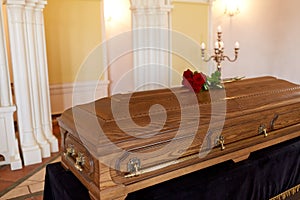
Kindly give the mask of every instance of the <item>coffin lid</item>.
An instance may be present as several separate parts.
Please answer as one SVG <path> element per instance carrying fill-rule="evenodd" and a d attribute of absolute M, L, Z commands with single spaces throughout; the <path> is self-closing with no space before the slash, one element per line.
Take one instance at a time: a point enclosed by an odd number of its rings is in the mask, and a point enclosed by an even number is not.
<path fill-rule="evenodd" d="M 273 106 L 282 106 L 286 103 L 292 103 L 294 96 L 300 96 L 300 90 L 298 85 L 272 77 L 261 77 L 238 81 L 230 83 L 225 83 L 225 90 L 220 90 L 216 89 L 202 92 L 196 95 L 187 89 L 182 87 L 178 88 L 166 89 L 138 92 L 131 94 L 120 94 L 98 100 L 94 102 L 74 107 L 65 111 L 59 119 L 59 125 L 65 129 L 81 141 L 94 156 L 105 160 L 108 155 L 112 156 L 117 154 L 117 160 L 128 158 L 128 152 L 144 152 L 146 155 L 150 148 L 155 149 L 160 149 L 173 141 L 174 145 L 172 148 L 183 145 L 174 156 L 167 156 L 173 159 L 188 149 L 185 145 L 190 145 L 203 140 L 204 136 L 199 135 L 200 132 L 207 133 L 212 114 L 215 118 L 214 124 L 216 132 L 220 133 L 224 124 L 224 119 L 228 120 L 269 108 Z M 152 120 L 149 114 L 149 109 L 152 113 Z M 195 116 L 195 110 L 200 113 Z M 161 125 L 159 121 L 166 122 Z M 179 128 L 182 132 L 178 133 Z"/>

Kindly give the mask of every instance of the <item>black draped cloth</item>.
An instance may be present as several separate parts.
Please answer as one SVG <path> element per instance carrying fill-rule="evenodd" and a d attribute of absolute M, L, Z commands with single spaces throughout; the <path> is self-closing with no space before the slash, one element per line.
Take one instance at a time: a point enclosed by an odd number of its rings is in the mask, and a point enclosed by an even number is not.
<path fill-rule="evenodd" d="M 178 200 L 176 199 L 192 200 L 262 200 L 271 198 L 299 184 L 300 184 L 300 138 L 297 138 L 253 153 L 252 153 L 248 159 L 237 163 L 229 161 L 176 178 L 129 194 L 126 199 L 129 200 Z M 66 200 L 89 199 L 88 192 L 86 188 L 82 185 L 70 171 L 66 171 L 62 168 L 60 163 L 54 163 L 47 166 L 46 171 L 44 195 L 44 200 L 62 199 Z"/>

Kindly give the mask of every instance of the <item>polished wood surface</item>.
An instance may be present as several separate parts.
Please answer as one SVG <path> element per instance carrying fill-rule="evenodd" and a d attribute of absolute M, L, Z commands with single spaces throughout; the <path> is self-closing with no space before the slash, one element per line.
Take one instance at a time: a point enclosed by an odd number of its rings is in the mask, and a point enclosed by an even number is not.
<path fill-rule="evenodd" d="M 58 121 L 62 131 L 62 149 L 66 152 L 67 148 L 72 147 L 76 153 L 62 156 L 62 163 L 74 173 L 89 190 L 93 199 L 124 199 L 128 193 L 219 163 L 228 160 L 240 161 L 246 158 L 254 151 L 300 136 L 300 86 L 272 77 L 259 77 L 225 84 L 225 90 L 213 90 L 202 92 L 196 95 L 196 102 L 194 93 L 185 88 L 178 88 L 139 92 L 131 94 L 116 95 L 98 100 L 89 104 L 77 106 L 64 112 Z M 162 165 L 155 170 L 130 178 L 126 178 L 128 163 L 135 155 L 140 155 L 141 168 L 145 169 Z M 221 150 L 220 145 L 216 143 L 221 133 L 224 138 L 225 149 Z M 83 153 L 85 162 L 78 162 L 78 152 Z M 163 127 L 156 119 L 164 121 Z M 199 114 L 195 115 L 195 110 L 199 110 Z M 167 151 L 158 151 L 167 147 Z M 269 135 L 265 138 L 264 131 Z M 169 165 L 163 164 L 175 162 Z"/>

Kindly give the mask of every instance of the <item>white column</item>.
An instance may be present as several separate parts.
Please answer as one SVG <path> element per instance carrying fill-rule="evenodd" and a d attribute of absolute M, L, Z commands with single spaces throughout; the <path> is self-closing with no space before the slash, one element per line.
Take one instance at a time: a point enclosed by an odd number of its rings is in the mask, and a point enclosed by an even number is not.
<path fill-rule="evenodd" d="M 36 4 L 35 3 L 39 0 L 25 0 L 25 26 L 26 40 L 27 58 L 28 76 L 30 89 L 31 105 L 33 116 L 33 122 L 34 134 L 39 145 L 41 149 L 43 158 L 50 157 L 51 153 L 50 150 L 50 146 L 44 134 L 42 126 L 42 108 L 40 99 L 41 93 L 41 86 L 39 69 L 37 60 L 38 56 L 37 52 L 38 53 L 36 37 L 35 13 L 34 9 Z"/>
<path fill-rule="evenodd" d="M 133 42 L 134 54 L 135 88 L 139 90 L 152 89 L 163 87 L 169 87 L 171 80 L 171 49 L 170 45 L 171 43 L 170 32 L 171 28 L 170 21 L 170 13 L 172 7 L 170 1 L 162 0 L 131 0 L 132 19 L 133 35 L 134 40 Z"/>
<path fill-rule="evenodd" d="M 0 106 L 2 107 L 11 106 L 12 104 L 11 88 L 10 84 L 8 68 L 7 60 L 7 56 L 6 52 L 7 50 L 5 42 L 4 28 L 3 15 L 2 10 L 2 6 L 3 0 L 0 0 L 1 5 L 0 16 L 0 63 Z"/>
<path fill-rule="evenodd" d="M 40 107 L 42 123 L 43 130 L 46 137 L 49 143 L 51 148 L 51 152 L 58 152 L 59 148 L 57 138 L 53 134 L 52 127 L 52 123 L 50 103 L 50 94 L 49 90 L 48 71 L 47 61 L 46 48 L 45 34 L 44 27 L 44 21 L 43 10 L 48 1 L 45 0 L 39 0 L 36 4 L 34 16 L 35 16 L 35 32 L 36 40 L 35 42 L 37 51 L 36 57 L 37 69 L 39 73 L 39 81 L 40 103 L 41 101 Z"/>
<path fill-rule="evenodd" d="M 24 23 L 25 15 L 25 0 L 6 0 L 7 8 L 7 13 L 10 45 L 11 53 L 12 65 L 14 80 L 14 86 L 15 96 L 17 107 L 18 127 L 20 138 L 24 164 L 28 165 L 42 162 L 41 161 L 41 150 L 38 145 L 35 138 L 33 125 L 33 116 L 30 92 L 30 83 L 29 76 L 30 72 L 28 72 L 29 67 L 28 66 L 26 43 L 26 35 Z"/>
<path fill-rule="evenodd" d="M 13 115 L 16 109 L 12 102 L 12 96 L 11 91 L 9 74 L 7 60 L 7 50 L 5 41 L 4 28 L 2 8 L 3 1 L 1 0 L 0 1 L 1 8 L 0 13 L 0 131 L 0 154 L 4 157 L 4 161 L 0 161 L 0 165 L 5 164 L 10 164 L 12 170 L 20 169 L 22 168 L 22 164 L 19 152 L 18 142 L 16 138 L 15 133 Z"/>

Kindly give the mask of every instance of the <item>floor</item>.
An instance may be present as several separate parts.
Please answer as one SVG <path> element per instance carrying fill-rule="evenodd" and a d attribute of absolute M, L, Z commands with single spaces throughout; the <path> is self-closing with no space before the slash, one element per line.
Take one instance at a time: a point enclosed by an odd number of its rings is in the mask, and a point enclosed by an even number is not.
<path fill-rule="evenodd" d="M 52 155 L 52 160 L 49 162 L 40 165 L 40 167 L 36 168 L 32 175 L 31 175 L 27 178 L 18 180 L 18 181 L 14 183 L 16 184 L 12 186 L 13 188 L 8 191 L 0 197 L 0 200 L 42 200 L 43 198 L 44 181 L 45 177 L 45 168 L 46 164 L 54 162 L 59 162 L 60 160 L 60 156 L 56 155 Z M 3 186 L 4 181 L 1 180 L 0 185 L 0 187 Z M 24 171 L 28 171 L 27 169 L 23 169 Z M 28 167 L 23 167 L 26 168 Z"/>
<path fill-rule="evenodd" d="M 0 166 L 0 200 L 39 200 L 43 199 L 43 194 L 45 174 L 45 168 L 48 163 L 59 162 L 60 160 L 60 152 L 56 153 L 52 153 L 50 158 L 43 158 L 42 163 L 27 166 L 23 166 L 23 168 L 19 170 L 11 171 L 9 165 Z M 59 127 L 56 120 L 57 116 L 53 116 L 53 133 L 57 138 L 60 146 L 60 134 Z"/>

